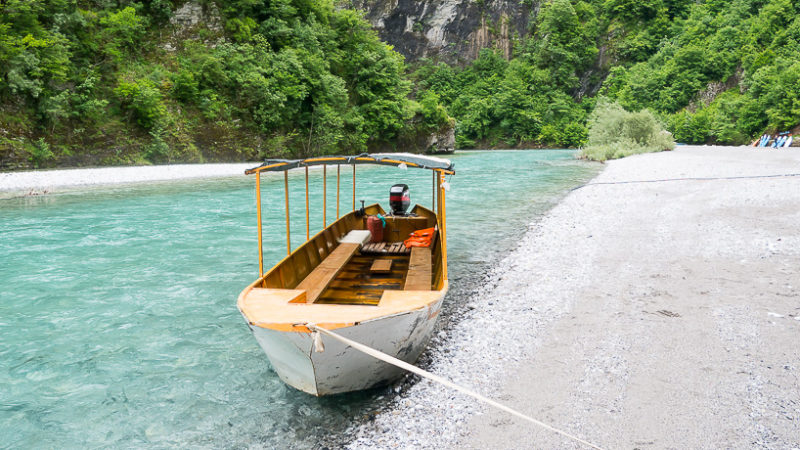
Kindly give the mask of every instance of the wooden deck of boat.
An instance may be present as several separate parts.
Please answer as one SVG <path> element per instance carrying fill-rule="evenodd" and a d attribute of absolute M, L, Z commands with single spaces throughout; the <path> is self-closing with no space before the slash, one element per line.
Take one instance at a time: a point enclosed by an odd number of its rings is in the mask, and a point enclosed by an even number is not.
<path fill-rule="evenodd" d="M 377 305 L 385 290 L 403 290 L 408 269 L 410 256 L 406 254 L 394 255 L 381 254 L 383 255 L 361 254 L 353 257 L 344 268 L 328 286 L 315 303 L 330 304 Z M 370 270 L 375 260 L 392 260 L 391 266 L 388 271 L 380 272 Z"/>
<path fill-rule="evenodd" d="M 363 232 L 366 228 L 366 220 L 354 211 L 343 216 L 303 244 L 265 274 L 255 288 L 266 289 L 292 304 L 324 305 L 323 311 L 338 305 L 347 310 L 351 307 L 381 308 L 389 293 L 391 298 L 398 299 L 408 297 L 405 293 L 443 289 L 446 281 L 443 277 L 440 243 L 434 238 L 429 249 L 423 252 L 416 248 L 417 258 L 414 257 L 414 249 L 405 247 L 402 240 L 415 230 L 436 227 L 436 217 L 431 211 L 417 205 L 414 209 L 414 216 L 402 217 L 387 217 L 383 242 L 360 244 L 358 249 L 346 248 L 347 242 L 339 243 L 352 232 Z M 371 205 L 365 209 L 368 214 L 386 214 L 378 205 Z M 427 253 L 423 259 L 419 257 L 422 253 Z"/>

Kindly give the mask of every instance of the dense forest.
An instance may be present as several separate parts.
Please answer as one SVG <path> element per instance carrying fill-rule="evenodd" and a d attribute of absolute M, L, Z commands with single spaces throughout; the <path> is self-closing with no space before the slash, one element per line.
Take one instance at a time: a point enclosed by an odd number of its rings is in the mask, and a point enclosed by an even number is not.
<path fill-rule="evenodd" d="M 583 1 L 555 0 L 543 3 L 528 37 L 517 40 L 513 57 L 509 62 L 487 49 L 469 67 L 457 68 L 427 60 L 411 74 L 420 90 L 434 92 L 457 121 L 458 147 L 539 145 L 576 147 L 585 144 L 588 134 L 585 124 L 599 97 L 614 99 L 631 112 L 650 108 L 666 125 L 678 142 L 695 143 L 745 144 L 761 133 L 788 130 L 800 124 L 800 2 L 787 0 L 696 1 L 692 0 L 605 0 Z"/>
<path fill-rule="evenodd" d="M 409 64 L 378 37 L 359 13 L 324 0 L 200 0 L 191 3 L 200 11 L 199 20 L 176 20 L 176 12 L 186 1 L 70 0 L 0 0 L 0 168 L 239 160 L 263 157 L 424 148 L 427 137 L 455 125 L 457 147 L 583 146 L 588 138 L 586 122 L 600 98 L 613 99 L 631 112 L 649 108 L 679 142 L 741 144 L 766 131 L 782 131 L 800 124 L 800 2 L 787 0 L 696 1 L 692 0 L 552 0 L 539 3 L 527 35 L 516 36 L 510 60 L 489 48 L 464 67 L 431 60 Z"/>
<path fill-rule="evenodd" d="M 136 2 L 121 0 L 2 0 L 0 10 L 0 165 L 23 161 L 39 167 L 54 164 L 123 164 L 157 162 L 255 159 L 264 156 L 307 155 L 394 147 L 451 124 L 442 106 L 424 99 L 413 101 L 403 58 L 381 41 L 356 11 L 335 9 L 331 2 L 311 0 L 241 0 L 198 3 L 206 11 L 201 22 L 188 27 L 172 24 L 177 2 L 166 0 Z"/>

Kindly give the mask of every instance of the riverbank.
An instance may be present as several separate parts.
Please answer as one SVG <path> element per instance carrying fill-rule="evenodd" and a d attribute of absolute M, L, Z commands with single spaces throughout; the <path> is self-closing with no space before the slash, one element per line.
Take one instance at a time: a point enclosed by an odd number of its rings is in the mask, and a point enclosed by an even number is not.
<path fill-rule="evenodd" d="M 8 445 L 15 448 L 116 446 L 241 448 L 250 447 L 302 449 L 321 448 L 323 438 L 331 439 L 330 449 L 348 442 L 345 430 L 395 397 L 389 387 L 364 393 L 319 399 L 289 387 L 278 378 L 235 305 L 236 295 L 259 274 L 253 179 L 240 174 L 227 178 L 72 188 L 60 194 L 0 200 L 0 253 L 6 263 L 0 271 L 0 297 L 3 301 L 0 383 L 7 388 L 14 414 L 0 414 L 0 428 Z M 453 299 L 467 298 L 472 286 L 480 285 L 483 274 L 513 247 L 531 219 L 547 212 L 571 189 L 592 179 L 602 167 L 574 159 L 574 151 L 464 152 L 451 156 L 459 174 L 449 179 L 448 226 L 453 232 L 448 242 Z M 428 171 L 382 167 L 358 166 L 357 198 L 386 205 L 390 185 L 400 182 L 408 184 L 414 200 L 424 205 L 430 200 L 431 179 Z M 284 180 L 281 172 L 261 176 L 264 262 L 267 268 L 285 257 Z M 291 222 L 295 246 L 303 241 L 305 188 L 302 169 L 290 172 L 290 200 L 296 219 Z M 312 235 L 322 226 L 323 167 L 315 167 L 309 182 Z M 475 213 L 485 208 L 486 192 L 503 193 L 492 198 L 500 220 L 485 220 L 475 227 Z M 328 220 L 335 215 L 336 169 L 328 167 Z M 446 327 L 464 309 L 457 301 L 445 305 L 439 320 Z M 342 166 L 342 207 L 350 207 L 350 171 Z M 524 211 L 515 208 L 521 196 L 529 198 Z"/>
<path fill-rule="evenodd" d="M 22 172 L 0 172 L 0 198 L 11 196 L 30 195 L 40 195 L 59 190 L 96 185 L 105 185 L 124 184 L 197 178 L 216 178 L 242 175 L 246 169 L 253 167 L 259 163 L 245 163 L 215 164 L 187 164 L 119 167 L 26 171 Z"/>
<path fill-rule="evenodd" d="M 763 177 L 589 185 L 572 193 L 530 229 L 517 248 L 488 275 L 483 287 L 468 298 L 471 310 L 457 325 L 440 333 L 430 347 L 431 370 L 499 400 L 527 414 L 607 448 L 634 447 L 793 447 L 800 442 L 800 350 L 796 341 L 800 328 L 800 177 L 771 177 L 800 171 L 800 152 L 738 147 L 680 147 L 672 152 L 641 155 L 610 162 L 593 184 L 689 178 Z M 353 448 L 383 447 L 484 448 L 574 446 L 563 438 L 496 411 L 485 409 L 468 398 L 422 380 L 408 389 L 389 410 L 354 431 Z"/>

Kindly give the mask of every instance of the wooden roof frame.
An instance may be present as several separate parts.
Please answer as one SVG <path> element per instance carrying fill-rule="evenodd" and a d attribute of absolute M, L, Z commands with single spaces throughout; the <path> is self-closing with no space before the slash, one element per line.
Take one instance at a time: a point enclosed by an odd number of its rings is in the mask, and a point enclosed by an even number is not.
<path fill-rule="evenodd" d="M 246 175 L 264 172 L 284 172 L 296 168 L 324 165 L 348 165 L 369 164 L 399 166 L 404 165 L 408 167 L 432 170 L 448 175 L 455 174 L 454 164 L 449 160 L 430 156 L 407 153 L 380 153 L 370 154 L 364 153 L 359 155 L 341 156 L 322 156 L 296 160 L 278 159 L 266 159 L 262 165 L 246 170 Z"/>

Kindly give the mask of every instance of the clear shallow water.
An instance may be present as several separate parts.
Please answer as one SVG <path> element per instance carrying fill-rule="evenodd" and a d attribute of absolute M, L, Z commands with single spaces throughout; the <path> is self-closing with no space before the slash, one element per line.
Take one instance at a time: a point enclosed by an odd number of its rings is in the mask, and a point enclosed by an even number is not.
<path fill-rule="evenodd" d="M 305 448 L 316 446 L 319 436 L 333 435 L 385 402 L 383 390 L 318 399 L 290 389 L 279 381 L 234 306 L 239 291 L 257 276 L 257 264 L 253 178 L 243 176 L 237 179 L 177 182 L 85 190 L 0 201 L 0 443 L 10 447 L 93 447 L 97 446 L 154 447 L 185 446 L 232 447 L 255 445 Z M 574 160 L 574 151 L 506 151 L 502 152 L 464 152 L 451 156 L 457 168 L 447 200 L 450 275 L 454 288 L 446 301 L 457 304 L 464 285 L 478 283 L 486 266 L 510 248 L 535 216 L 547 210 L 569 189 L 591 179 L 600 167 Z M 412 202 L 431 207 L 431 174 L 427 171 L 358 166 L 357 198 L 387 206 L 389 186 L 399 181 L 411 185 Z M 269 267 L 285 254 L 282 175 L 262 177 L 263 195 L 265 267 Z M 303 173 L 291 173 L 293 245 L 299 245 L 305 238 Z M 317 170 L 311 178 L 312 235 L 322 227 L 322 181 Z M 342 166 L 341 211 L 352 207 L 352 169 Z M 328 169 L 328 222 L 335 218 L 335 168 Z"/>

